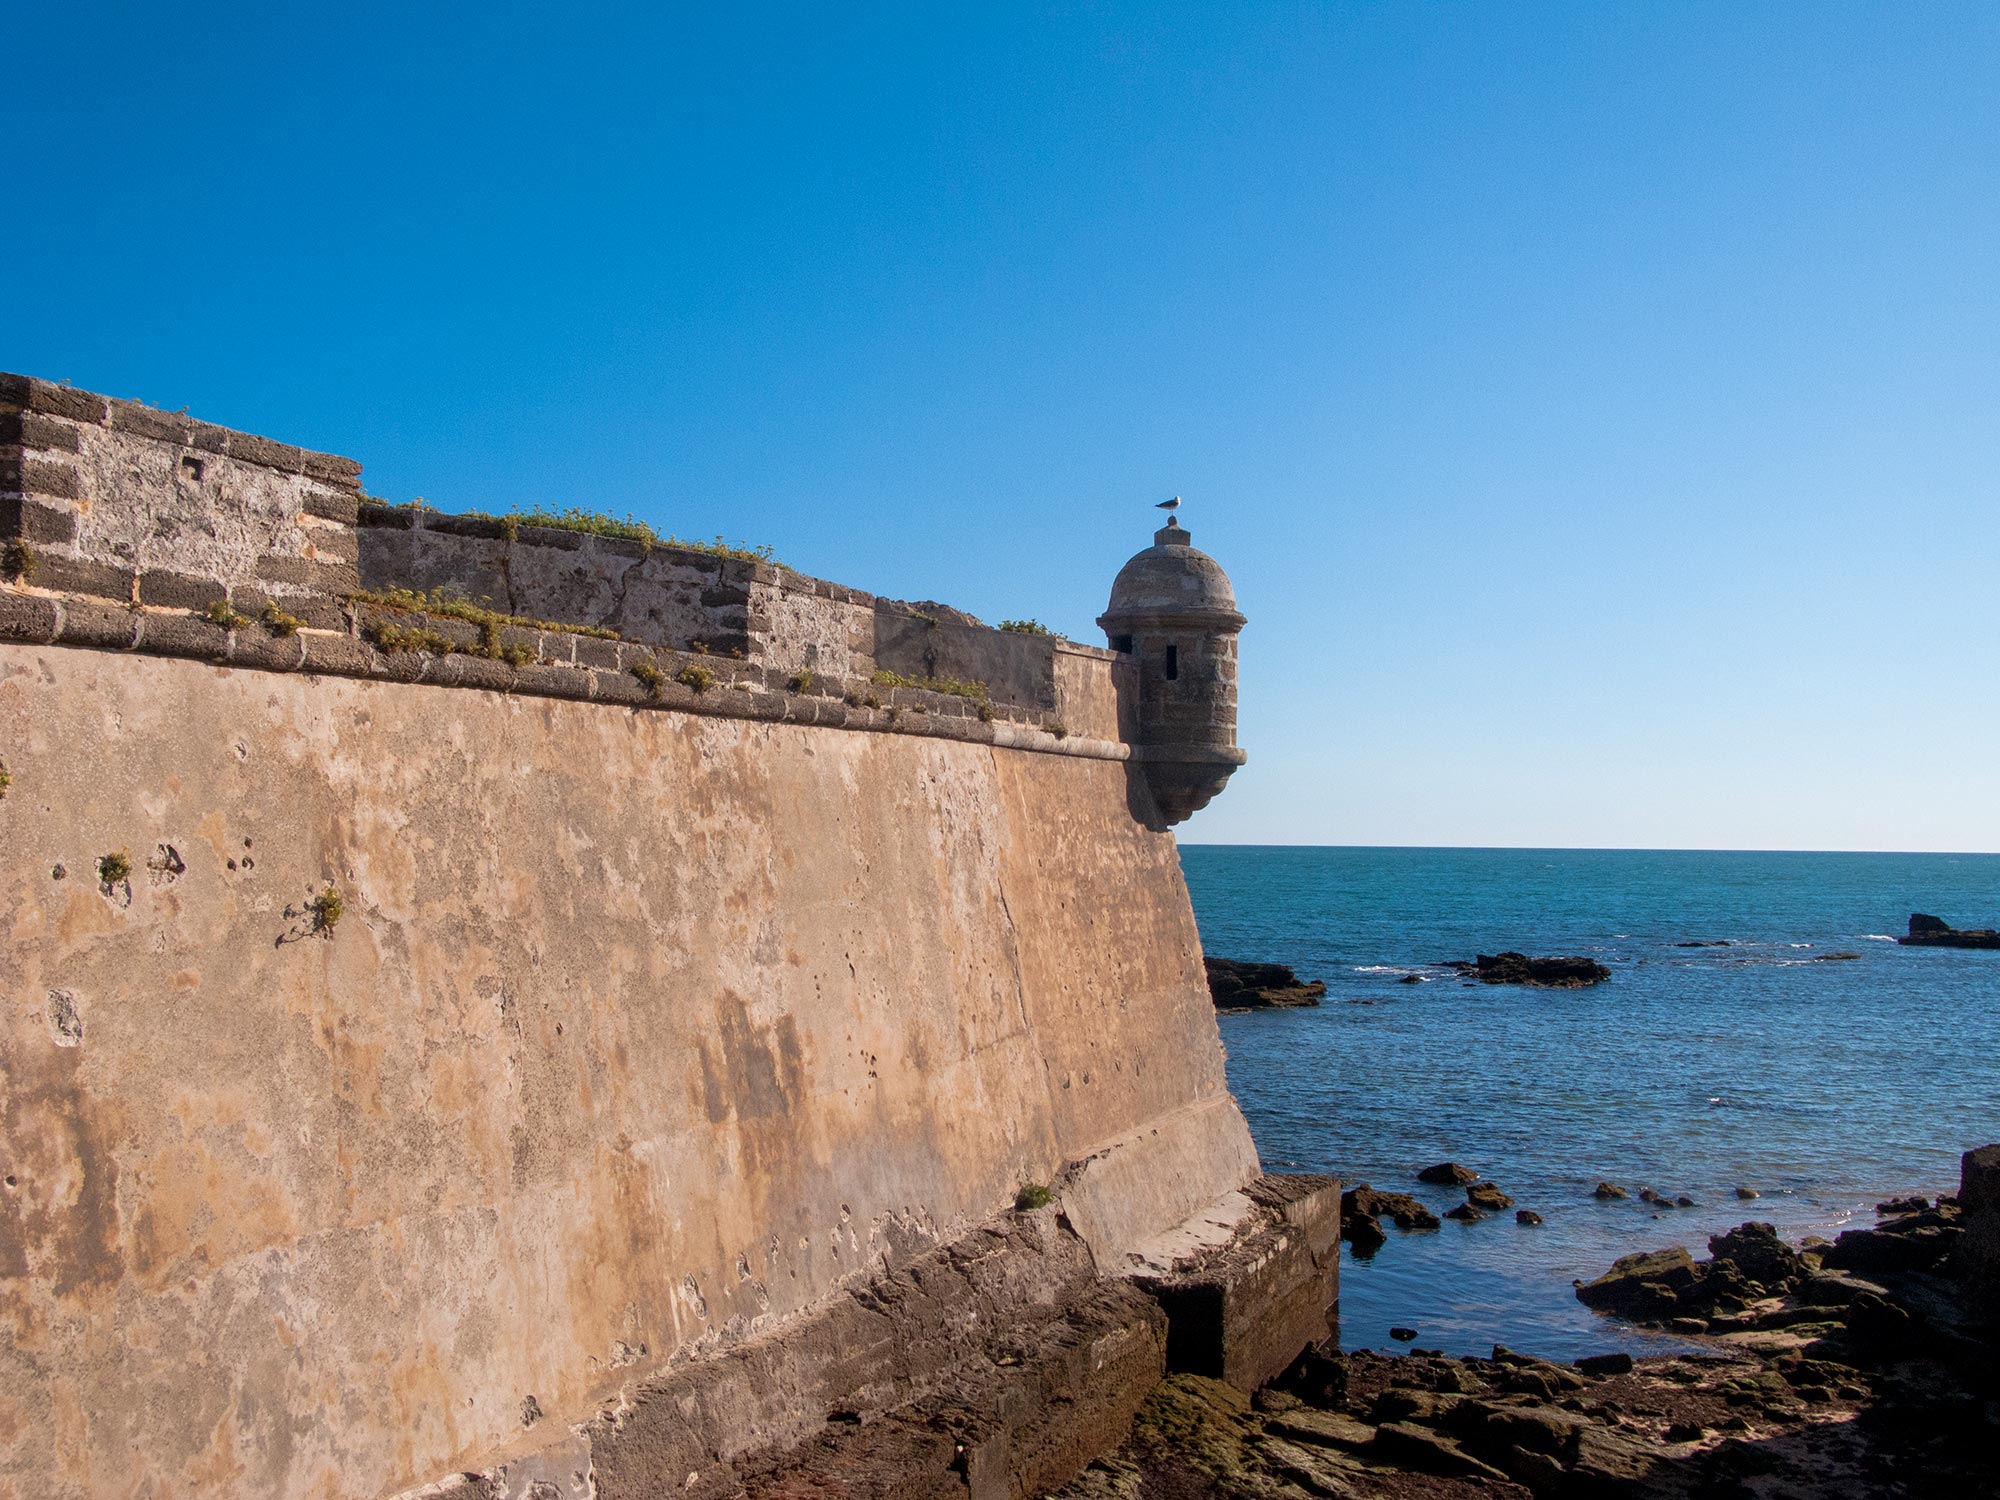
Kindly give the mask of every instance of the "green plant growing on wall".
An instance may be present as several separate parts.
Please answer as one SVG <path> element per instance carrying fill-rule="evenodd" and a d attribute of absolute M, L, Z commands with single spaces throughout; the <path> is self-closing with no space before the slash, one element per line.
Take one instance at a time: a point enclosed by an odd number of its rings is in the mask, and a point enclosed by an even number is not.
<path fill-rule="evenodd" d="M 650 661 L 639 661 L 630 668 L 631 673 L 647 690 L 650 696 L 654 698 L 659 697 L 667 680 L 666 675 Z"/>
<path fill-rule="evenodd" d="M 34 548 L 25 540 L 17 539 L 8 541 L 0 558 L 0 573 L 9 579 L 20 582 L 30 581 L 39 567 L 40 559 Z"/>
<path fill-rule="evenodd" d="M 370 621 L 361 634 L 384 653 L 390 655 L 406 652 L 426 652 L 437 655 L 449 654 L 454 648 L 451 641 L 437 632 L 425 628 L 400 626 L 391 621 Z"/>
<path fill-rule="evenodd" d="M 285 637 L 295 636 L 304 624 L 303 620 L 282 610 L 274 603 L 268 603 L 259 617 L 266 629 L 274 636 Z"/>
<path fill-rule="evenodd" d="M 803 693 L 810 690 L 814 682 L 814 675 L 810 669 L 803 669 L 792 674 L 788 681 L 788 688 L 795 693 Z"/>
<path fill-rule="evenodd" d="M 1053 631 L 1034 619 L 1001 620 L 997 628 L 1005 632 L 1051 638 L 1060 638 L 1057 632 Z"/>
<path fill-rule="evenodd" d="M 507 627 L 577 635 L 596 639 L 617 640 L 621 638 L 616 630 L 509 615 L 492 609 L 484 602 L 476 602 L 450 590 L 441 588 L 427 593 L 403 588 L 358 591 L 347 596 L 350 601 L 401 612 L 461 620 L 479 626 L 484 634 L 487 627 Z"/>
<path fill-rule="evenodd" d="M 881 668 L 872 674 L 872 681 L 881 686 L 909 688 L 968 698 L 978 701 L 987 701 L 989 687 L 983 681 L 928 677 L 921 678 L 911 677 Z"/>
<path fill-rule="evenodd" d="M 107 890 L 129 879 L 132 868 L 128 851 L 121 850 L 99 856 L 97 867 L 101 885 Z"/>
<path fill-rule="evenodd" d="M 1048 1185 L 1035 1182 L 1029 1182 L 1022 1185 L 1016 1195 L 1014 1206 L 1018 1212 L 1029 1212 L 1047 1207 L 1054 1202 L 1054 1194 Z"/>
<path fill-rule="evenodd" d="M 572 507 L 557 508 L 531 506 L 517 507 L 499 516 L 474 509 L 450 513 L 470 519 L 498 522 L 503 537 L 511 543 L 517 541 L 522 526 L 577 532 L 637 542 L 647 554 L 656 548 L 668 548 L 745 561 L 776 563 L 772 547 L 731 541 L 720 535 L 709 541 L 662 536 L 654 527 L 628 514 L 624 517 Z M 418 497 L 410 501 L 397 503 L 394 508 L 445 514 Z M 378 497 L 362 496 L 373 503 L 387 504 Z"/>
<path fill-rule="evenodd" d="M 0 800 L 4 800 L 11 785 L 12 778 L 4 763 L 0 761 Z"/>
<path fill-rule="evenodd" d="M 992 723 L 995 717 L 994 711 L 990 703 L 982 702 L 977 705 L 977 717 L 983 722 Z"/>
<path fill-rule="evenodd" d="M 1047 727 L 1050 734 L 1059 741 L 1068 738 L 1069 731 L 1065 723 L 1059 720 L 1050 723 Z"/>
<path fill-rule="evenodd" d="M 204 616 L 210 623 L 226 630 L 235 630 L 243 628 L 252 623 L 248 617 L 235 610 L 226 599 L 218 599 L 210 602 L 204 610 Z"/>
<path fill-rule="evenodd" d="M 336 886 L 330 882 L 307 903 L 307 911 L 311 919 L 312 931 L 330 936 L 344 913 L 344 898 Z"/>
<path fill-rule="evenodd" d="M 716 674 L 711 668 L 697 664 L 691 663 L 683 667 L 676 675 L 676 681 L 698 694 L 703 693 L 712 688 L 717 680 Z"/>

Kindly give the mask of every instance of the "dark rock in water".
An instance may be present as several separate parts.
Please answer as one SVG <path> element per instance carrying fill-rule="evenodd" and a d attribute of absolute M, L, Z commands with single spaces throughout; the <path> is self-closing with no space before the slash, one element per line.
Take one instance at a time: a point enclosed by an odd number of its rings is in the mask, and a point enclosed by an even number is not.
<path fill-rule="evenodd" d="M 1908 946 L 1938 946 L 1981 949 L 2000 949 L 2000 932 L 1993 929 L 1954 929 L 1937 917 L 1915 912 L 1909 918 L 1907 935 L 1895 940 L 1900 944 Z"/>
<path fill-rule="evenodd" d="M 1620 1257 L 1605 1274 L 1588 1283 L 1579 1283 L 1574 1291 L 1578 1299 L 1588 1306 L 1622 1312 L 1641 1312 L 1694 1286 L 1697 1274 L 1691 1254 L 1685 1247 L 1672 1248 Z M 1670 1295 L 1661 1298 L 1661 1289 Z"/>
<path fill-rule="evenodd" d="M 1577 1368 L 1586 1375 L 1597 1377 L 1608 1377 L 1631 1373 L 1635 1366 L 1634 1356 L 1627 1352 L 1619 1351 L 1579 1359 L 1576 1363 Z"/>
<path fill-rule="evenodd" d="M 1862 957 L 1858 952 L 1841 951 L 1827 954 L 1815 955 L 1812 961 L 1820 962 L 1856 961 Z"/>
<path fill-rule="evenodd" d="M 1929 1199 L 1919 1196 L 1910 1196 L 1881 1202 L 1875 1205 L 1877 1215 L 1892 1216 L 1922 1212 L 1931 1208 Z"/>
<path fill-rule="evenodd" d="M 1419 1181 L 1429 1184 L 1451 1186 L 1468 1186 L 1479 1181 L 1478 1173 L 1454 1162 L 1443 1162 L 1421 1170 L 1416 1174 Z"/>
<path fill-rule="evenodd" d="M 1398 978 L 1397 983 L 1407 985 L 1420 984 L 1426 982 L 1426 976 L 1416 973 L 1408 973 Z"/>
<path fill-rule="evenodd" d="M 1445 1213 L 1444 1217 L 1463 1222 L 1476 1222 L 1486 1217 L 1485 1211 L 1469 1202 L 1456 1205 Z"/>
<path fill-rule="evenodd" d="M 1735 1196 L 1739 1199 L 1746 1200 L 1753 1200 L 1758 1198 L 1762 1195 L 1758 1190 L 1740 1185 L 1734 1189 Z"/>
<path fill-rule="evenodd" d="M 1651 1187 L 1642 1187 L 1637 1194 L 1640 1201 L 1650 1203 L 1655 1203 L 1659 1201 L 1659 1195 Z"/>
<path fill-rule="evenodd" d="M 1610 970 L 1593 960 L 1578 956 L 1556 956 L 1536 959 L 1512 950 L 1495 955 L 1479 954 L 1472 963 L 1454 962 L 1447 966 L 1489 984 L 1515 984 L 1548 988 L 1583 988 L 1602 982 L 1610 977 Z"/>
<path fill-rule="evenodd" d="M 1320 981 L 1301 981 L 1289 966 L 1272 963 L 1254 963 L 1207 957 L 1204 961 L 1212 999 L 1218 1009 L 1282 1008 L 1318 1005 L 1326 992 L 1326 984 Z"/>
<path fill-rule="evenodd" d="M 1493 1182 L 1479 1182 L 1467 1187 L 1467 1201 L 1475 1207 L 1495 1211 L 1503 1210 L 1514 1206 L 1514 1200 L 1503 1192 Z"/>
<path fill-rule="evenodd" d="M 1673 945 L 1678 948 L 1694 949 L 1703 948 L 1712 948 L 1732 946 L 1731 940 L 1692 940 L 1678 942 Z"/>
<path fill-rule="evenodd" d="M 1340 1229 L 1341 1238 L 1350 1241 L 1355 1247 L 1357 1253 L 1365 1257 L 1386 1242 L 1386 1235 L 1376 1215 L 1342 1210 Z"/>
<path fill-rule="evenodd" d="M 1678 1195 L 1675 1200 L 1675 1206 L 1681 1208 L 1691 1208 L 1697 1206 L 1696 1201 L 1689 1196 L 1685 1195 Z"/>
<path fill-rule="evenodd" d="M 1515 1215 L 1517 1223 L 1532 1226 L 1544 1224 L 1543 1216 L 1530 1209 L 1522 1208 L 1517 1210 Z"/>
<path fill-rule="evenodd" d="M 1402 1342 L 1410 1342 L 1418 1336 L 1418 1330 L 1406 1327 L 1392 1327 L 1389 1332 L 1392 1339 Z"/>
<path fill-rule="evenodd" d="M 1780 1240 L 1772 1223 L 1748 1222 L 1720 1235 L 1712 1236 L 1709 1241 L 1710 1255 L 1715 1262 L 1732 1264 L 1744 1279 L 1774 1287 L 1794 1285 L 1805 1269 L 1797 1252 Z"/>
<path fill-rule="evenodd" d="M 1401 1228 L 1412 1230 L 1434 1230 L 1440 1227 L 1440 1221 L 1427 1207 L 1410 1195 L 1378 1191 L 1363 1182 L 1343 1192 L 1341 1208 L 1343 1222 L 1351 1215 L 1390 1219 Z"/>
<path fill-rule="evenodd" d="M 1605 1181 L 1601 1181 L 1592 1192 L 1594 1197 L 1605 1200 L 1624 1199 L 1628 1197 L 1628 1193 L 1624 1189 Z"/>

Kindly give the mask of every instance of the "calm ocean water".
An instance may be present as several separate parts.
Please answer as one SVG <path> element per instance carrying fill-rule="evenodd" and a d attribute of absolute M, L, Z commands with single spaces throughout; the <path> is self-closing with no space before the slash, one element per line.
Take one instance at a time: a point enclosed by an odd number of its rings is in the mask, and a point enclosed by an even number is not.
<path fill-rule="evenodd" d="M 1370 1261 L 1344 1260 L 1340 1334 L 1345 1347 L 1388 1347 L 1392 1324 L 1418 1329 L 1417 1346 L 1483 1354 L 1494 1341 L 1553 1357 L 1681 1345 L 1600 1319 L 1573 1300 L 1571 1278 L 1596 1276 L 1619 1254 L 1678 1243 L 1704 1255 L 1706 1236 L 1749 1218 L 1772 1220 L 1789 1236 L 1837 1233 L 1889 1195 L 1954 1189 L 1961 1151 L 2000 1139 L 2000 952 L 1904 949 L 1890 941 L 1916 910 L 1965 926 L 2000 925 L 2000 856 L 1238 847 L 1188 846 L 1181 853 L 1206 951 L 1215 956 L 1282 961 L 1330 986 L 1320 1009 L 1221 1017 L 1231 1076 L 1267 1166 L 1325 1172 L 1420 1196 L 1440 1212 L 1463 1195 L 1415 1183 L 1416 1169 L 1449 1158 L 1478 1169 L 1547 1223 L 1525 1228 L 1507 1214 L 1425 1235 L 1396 1232 Z M 1606 984 L 1573 993 L 1467 983 L 1429 964 L 1505 949 L 1594 955 L 1614 971 Z M 1660 1211 L 1636 1199 L 1640 1186 L 1696 1199 L 1696 1209 Z M 1601 1178 L 1629 1188 L 1632 1201 L 1600 1203 L 1588 1195 Z M 1765 1195 L 1746 1204 L 1733 1196 L 1739 1183 Z"/>

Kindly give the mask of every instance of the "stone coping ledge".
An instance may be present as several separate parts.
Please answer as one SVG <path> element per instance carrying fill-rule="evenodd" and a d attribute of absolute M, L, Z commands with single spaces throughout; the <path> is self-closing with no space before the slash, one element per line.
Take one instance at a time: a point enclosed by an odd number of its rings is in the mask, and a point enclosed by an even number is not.
<path fill-rule="evenodd" d="M 141 402 L 112 398 L 19 374 L 0 372 L 0 415 L 34 414 L 107 428 L 300 475 L 352 492 L 358 492 L 362 464 L 352 459 L 308 450 L 150 407 Z"/>
<path fill-rule="evenodd" d="M 461 649 L 480 646 L 478 626 L 458 620 L 348 600 L 342 607 L 346 629 L 305 627 L 283 636 L 254 621 L 231 630 L 193 610 L 144 606 L 15 585 L 0 585 L 0 642 L 119 651 L 200 661 L 232 668 L 335 676 L 449 688 L 468 688 L 716 717 L 930 737 L 1087 759 L 1130 761 L 1131 745 L 1065 734 L 1053 716 L 992 704 L 990 720 L 980 718 L 976 701 L 921 689 L 881 687 L 868 680 L 821 680 L 793 689 L 794 675 L 726 657 L 680 652 L 561 631 L 506 626 L 498 632 L 498 649 L 526 648 L 536 659 L 518 664 L 461 650 L 381 649 L 364 636 L 373 626 L 421 624 L 421 628 Z M 691 665 L 713 673 L 713 685 L 700 690 L 676 680 Z M 659 675 L 650 686 L 634 671 L 643 664 Z"/>

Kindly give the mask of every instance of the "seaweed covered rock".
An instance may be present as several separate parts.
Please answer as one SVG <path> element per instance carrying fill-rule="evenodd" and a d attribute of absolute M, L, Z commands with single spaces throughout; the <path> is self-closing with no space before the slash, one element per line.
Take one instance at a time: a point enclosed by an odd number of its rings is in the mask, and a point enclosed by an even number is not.
<path fill-rule="evenodd" d="M 1317 1006 L 1327 992 L 1323 981 L 1301 981 L 1291 967 L 1282 964 L 1246 962 L 1205 956 L 1204 963 L 1213 1002 L 1221 1010 Z"/>

